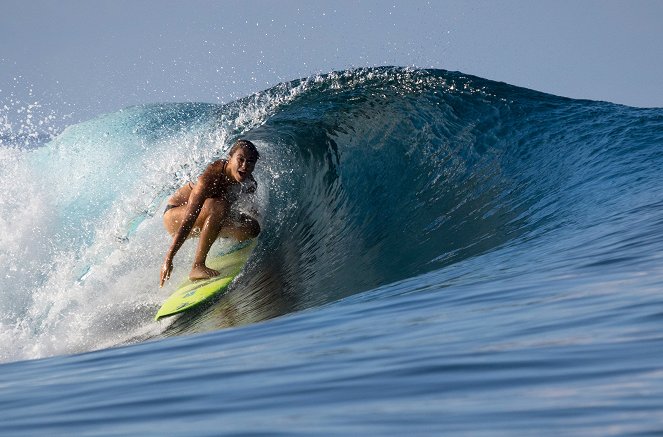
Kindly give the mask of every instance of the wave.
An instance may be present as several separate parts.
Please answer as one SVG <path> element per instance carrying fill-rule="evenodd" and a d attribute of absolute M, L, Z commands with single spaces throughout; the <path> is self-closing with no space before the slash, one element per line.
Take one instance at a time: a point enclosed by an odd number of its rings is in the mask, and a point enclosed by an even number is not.
<path fill-rule="evenodd" d="M 521 271 L 556 270 L 568 275 L 570 249 L 581 259 L 583 250 L 596 253 L 590 228 L 609 230 L 624 220 L 616 211 L 628 211 L 656 202 L 663 136 L 663 111 L 558 97 L 454 72 L 387 67 L 344 71 L 293 81 L 226 105 L 191 103 L 136 106 L 69 127 L 42 147 L 0 147 L 0 174 L 10 183 L 0 211 L 0 269 L 6 273 L 0 280 L 0 343 L 5 344 L 0 359 L 11 360 L 82 351 L 166 335 L 190 333 L 253 322 L 316 307 L 415 276 L 437 271 L 449 272 L 448 283 L 495 280 Z M 158 291 L 158 271 L 169 241 L 160 220 L 165 199 L 176 187 L 197 176 L 209 162 L 222 156 L 239 136 L 257 143 L 262 157 L 256 169 L 262 235 L 247 268 L 230 292 L 209 308 L 164 324 L 152 324 L 152 314 L 175 284 Z M 185 276 L 194 246 L 188 242 L 176 257 L 173 277 Z M 490 256 L 493 261 L 468 263 Z M 219 242 L 220 251 L 232 242 Z"/>

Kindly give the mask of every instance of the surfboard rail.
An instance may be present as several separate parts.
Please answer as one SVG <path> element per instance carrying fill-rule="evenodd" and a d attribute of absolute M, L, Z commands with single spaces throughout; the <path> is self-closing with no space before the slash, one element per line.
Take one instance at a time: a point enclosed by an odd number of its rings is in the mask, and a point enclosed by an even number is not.
<path fill-rule="evenodd" d="M 155 321 L 181 313 L 195 307 L 224 292 L 232 282 L 235 277 L 241 272 L 257 242 L 253 241 L 247 245 L 240 245 L 229 253 L 208 259 L 207 265 L 211 268 L 220 272 L 219 276 L 205 280 L 192 281 L 187 279 L 166 299 L 155 315 Z"/>

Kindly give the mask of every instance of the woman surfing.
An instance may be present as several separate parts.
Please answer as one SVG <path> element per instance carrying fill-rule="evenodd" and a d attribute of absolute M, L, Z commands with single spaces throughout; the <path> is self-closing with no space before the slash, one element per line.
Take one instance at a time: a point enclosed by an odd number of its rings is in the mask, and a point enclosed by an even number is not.
<path fill-rule="evenodd" d="M 260 227 L 257 221 L 245 214 L 230 212 L 231 206 L 242 193 L 254 193 L 257 183 L 252 176 L 259 154 L 254 144 L 246 140 L 238 140 L 229 151 L 228 159 L 220 159 L 210 164 L 194 184 L 190 182 L 179 189 L 169 198 L 163 217 L 164 228 L 174 237 L 161 269 L 160 288 L 169 279 L 173 268 L 173 259 L 186 239 L 197 236 L 199 240 L 189 278 L 193 280 L 206 279 L 219 275 L 218 271 L 208 268 L 205 264 L 206 257 L 214 241 L 220 237 L 232 237 L 240 241 L 256 237 L 260 232 Z"/>

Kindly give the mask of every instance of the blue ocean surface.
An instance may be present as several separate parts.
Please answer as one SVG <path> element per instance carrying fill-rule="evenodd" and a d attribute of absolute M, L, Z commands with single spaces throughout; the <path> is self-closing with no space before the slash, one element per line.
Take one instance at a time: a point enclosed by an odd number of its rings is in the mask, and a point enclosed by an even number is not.
<path fill-rule="evenodd" d="M 336 72 L 285 83 L 226 105 L 192 103 L 139 105 L 71 126 L 45 140 L 5 131 L 0 138 L 0 174 L 7 185 L 0 206 L 0 435 L 17 435 L 662 435 L 663 430 L 663 108 L 642 109 L 601 102 L 568 99 L 450 71 L 384 67 Z M 252 140 L 262 153 L 255 172 L 259 190 L 252 203 L 263 229 L 247 266 L 225 295 L 198 310 L 154 323 L 154 313 L 189 270 L 195 243 L 187 242 L 175 259 L 174 279 L 159 290 L 159 270 L 170 241 L 160 221 L 167 197 L 180 185 L 196 178 L 208 163 L 223 156 L 238 137 Z M 213 251 L 228 251 L 233 241 L 219 241 Z"/>

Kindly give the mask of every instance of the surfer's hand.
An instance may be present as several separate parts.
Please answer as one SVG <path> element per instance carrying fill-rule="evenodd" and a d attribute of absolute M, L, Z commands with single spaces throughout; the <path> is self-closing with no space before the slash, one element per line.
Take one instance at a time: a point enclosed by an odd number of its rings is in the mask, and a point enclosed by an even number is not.
<path fill-rule="evenodd" d="M 163 264 L 161 271 L 160 282 L 160 287 L 163 287 L 164 283 L 169 279 L 173 268 L 173 264 L 171 259 L 167 257 Z"/>

